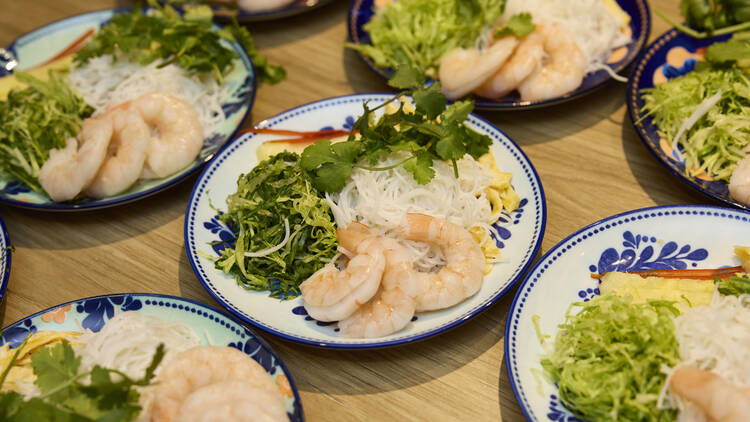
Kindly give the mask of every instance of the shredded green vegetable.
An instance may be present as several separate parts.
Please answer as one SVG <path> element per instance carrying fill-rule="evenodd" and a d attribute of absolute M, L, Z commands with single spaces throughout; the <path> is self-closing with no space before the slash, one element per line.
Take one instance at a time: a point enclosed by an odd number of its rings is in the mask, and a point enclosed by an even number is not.
<path fill-rule="evenodd" d="M 237 182 L 237 191 L 227 198 L 228 211 L 219 218 L 231 227 L 237 236 L 234 248 L 226 248 L 215 264 L 218 269 L 235 276 L 239 285 L 250 290 L 269 290 L 272 297 L 289 299 L 300 295 L 299 284 L 331 260 L 337 251 L 336 228 L 330 208 L 319 191 L 315 189 L 298 164 L 300 156 L 285 151 L 260 163 L 249 173 L 240 176 Z M 284 242 L 287 222 L 290 234 L 288 241 L 278 250 L 259 257 L 247 257 L 244 252 L 256 252 L 270 249 Z"/>
<path fill-rule="evenodd" d="M 725 296 L 733 295 L 738 296 L 742 294 L 750 294 L 750 277 L 746 274 L 741 274 L 743 275 L 730 277 L 725 280 L 716 279 L 715 281 L 719 292 L 720 293 Z"/>
<path fill-rule="evenodd" d="M 0 102 L 0 175 L 7 180 L 18 180 L 43 195 L 44 191 L 38 181 L 39 172 L 44 162 L 48 159 L 50 149 L 65 148 L 67 138 L 76 136 L 82 125 L 82 120 L 92 114 L 94 110 L 66 83 L 63 71 L 50 70 L 48 81 L 42 81 L 28 74 L 18 72 L 13 76 L 29 86 L 25 88 L 16 88 L 10 91 L 6 100 Z"/>
<path fill-rule="evenodd" d="M 439 59 L 447 52 L 456 48 L 472 46 L 486 26 L 494 24 L 503 13 L 505 0 L 398 0 L 390 3 L 382 10 L 377 10 L 371 21 L 364 25 L 364 30 L 369 34 L 372 45 L 354 44 L 347 44 L 348 47 L 355 49 L 368 56 L 379 66 L 396 69 L 401 66 L 414 67 L 428 77 L 436 77 Z"/>
<path fill-rule="evenodd" d="M 734 67 L 729 68 L 696 70 L 650 89 L 644 90 L 643 98 L 645 104 L 642 110 L 652 116 L 661 137 L 671 143 L 682 125 L 701 103 L 721 90 L 722 94 L 719 102 L 713 107 L 680 137 L 679 144 L 686 161 L 685 168 L 690 176 L 704 172 L 718 180 L 728 181 L 737 164 L 746 155 L 742 150 L 750 144 L 750 79 L 741 69 Z"/>
<path fill-rule="evenodd" d="M 673 410 L 658 410 L 656 404 L 661 388 L 667 376 L 661 371 L 662 366 L 671 367 L 679 363 L 678 345 L 674 331 L 673 317 L 680 313 L 670 301 L 651 301 L 646 304 L 632 304 L 628 298 L 622 298 L 612 295 L 604 295 L 586 302 L 573 304 L 555 339 L 554 350 L 540 361 L 545 371 L 559 387 L 559 396 L 563 404 L 580 418 L 589 421 L 673 421 L 676 415 Z M 580 310 L 575 315 L 572 310 Z"/>

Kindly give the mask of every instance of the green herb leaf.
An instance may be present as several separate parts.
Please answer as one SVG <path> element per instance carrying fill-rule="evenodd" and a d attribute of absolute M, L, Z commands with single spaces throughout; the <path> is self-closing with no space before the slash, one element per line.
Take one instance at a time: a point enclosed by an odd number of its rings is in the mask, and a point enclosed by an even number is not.
<path fill-rule="evenodd" d="M 716 282 L 719 293 L 726 296 L 733 295 L 738 296 L 744 294 L 750 294 L 750 279 L 747 274 L 740 276 L 730 277 L 724 280 L 716 279 Z"/>
<path fill-rule="evenodd" d="M 532 21 L 532 14 L 524 12 L 512 16 L 504 27 L 498 29 L 494 35 L 495 38 L 501 38 L 505 36 L 512 35 L 519 37 L 523 37 L 531 33 L 536 29 L 535 25 Z"/>
<path fill-rule="evenodd" d="M 708 47 L 704 58 L 713 65 L 721 66 L 734 65 L 744 68 L 750 67 L 750 42 L 744 40 L 734 39 L 727 40 L 729 41 L 715 43 Z"/>
<path fill-rule="evenodd" d="M 405 170 L 409 171 L 413 176 L 416 181 L 420 184 L 426 184 L 435 177 L 435 171 L 432 167 L 433 161 L 431 154 L 425 151 L 421 151 L 414 157 L 403 164 Z"/>
<path fill-rule="evenodd" d="M 440 91 L 440 83 L 436 82 L 426 88 L 419 88 L 414 91 L 413 96 L 417 110 L 424 114 L 428 120 L 433 120 L 445 110 L 447 99 Z"/>
<path fill-rule="evenodd" d="M 44 348 L 34 353 L 31 358 L 32 365 L 36 379 L 34 382 L 39 388 L 42 394 L 47 394 L 54 390 L 61 385 L 76 377 L 80 364 L 81 358 L 76 356 L 71 346 L 66 342 L 60 342 L 53 346 Z M 55 396 L 59 399 L 63 399 L 68 396 Z"/>
<path fill-rule="evenodd" d="M 398 68 L 392 77 L 388 81 L 389 86 L 399 89 L 408 89 L 422 86 L 425 82 L 424 76 L 417 68 L 406 66 Z"/>

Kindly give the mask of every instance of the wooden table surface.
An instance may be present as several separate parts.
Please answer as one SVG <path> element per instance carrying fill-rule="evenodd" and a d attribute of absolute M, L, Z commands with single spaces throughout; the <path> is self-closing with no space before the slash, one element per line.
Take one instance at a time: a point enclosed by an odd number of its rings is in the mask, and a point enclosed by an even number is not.
<path fill-rule="evenodd" d="M 300 346 L 262 333 L 286 363 L 298 387 L 308 421 L 418 420 L 423 421 L 518 421 L 524 419 L 510 387 L 503 357 L 504 324 L 516 289 L 474 319 L 438 337 L 410 345 L 373 351 L 338 352 Z M 195 178 L 191 178 L 156 196 L 102 211 L 61 214 L 28 211 L 0 204 L 0 213 L 7 226 L 15 250 L 2 319 L 2 326 L 56 304 L 94 295 L 122 292 L 151 292 L 178 295 L 219 306 L 201 286 L 188 263 L 183 238 L 184 213 Z M 626 117 L 625 84 L 613 83 L 575 102 L 536 111 L 498 113 L 480 112 L 521 146 L 539 172 L 546 193 L 548 218 L 540 256 L 573 231 L 614 213 L 656 205 L 710 202 L 671 175 L 644 148 Z M 285 65 L 289 78 L 274 86 L 260 86 L 247 127 L 297 105 L 324 98 L 346 94 L 389 90 L 382 80 L 370 72 L 354 53 L 342 48 L 347 35 L 345 24 L 349 1 L 337 0 L 329 5 L 298 17 L 249 25 L 260 49 L 274 63 Z M 0 18 L 0 45 L 7 45 L 18 36 L 41 25 L 82 12 L 128 4 L 111 0 L 3 0 Z M 673 16 L 678 16 L 678 0 L 654 0 L 650 3 Z M 669 28 L 661 19 L 652 19 L 652 40 Z"/>

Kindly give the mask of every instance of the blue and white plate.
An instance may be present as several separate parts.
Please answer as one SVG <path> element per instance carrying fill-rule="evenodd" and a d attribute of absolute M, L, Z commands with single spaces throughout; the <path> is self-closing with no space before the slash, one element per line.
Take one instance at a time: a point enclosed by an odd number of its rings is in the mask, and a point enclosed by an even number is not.
<path fill-rule="evenodd" d="M 710 268 L 740 265 L 733 253 L 733 245 L 747 245 L 750 238 L 750 213 L 713 206 L 683 205 L 647 208 L 623 213 L 601 220 L 574 233 L 549 250 L 534 266 L 517 292 L 510 310 L 505 333 L 505 356 L 511 385 L 522 410 L 529 421 L 579 421 L 560 403 L 556 386 L 550 384 L 538 376 L 541 370 L 540 359 L 543 353 L 532 319 L 538 315 L 541 332 L 554 338 L 571 303 L 586 301 L 599 294 L 598 280 L 590 278 L 590 273 L 601 273 L 609 271 L 633 271 L 659 269 Z"/>
<path fill-rule="evenodd" d="M 664 166 L 681 180 L 703 194 L 730 205 L 749 210 L 750 206 L 737 202 L 730 197 L 727 182 L 714 180 L 706 175 L 695 176 L 687 174 L 684 164 L 671 149 L 671 142 L 660 138 L 657 127 L 650 116 L 640 111 L 645 104 L 640 91 L 688 73 L 693 70 L 697 61 L 703 60 L 706 48 L 715 42 L 726 41 L 730 35 L 704 39 L 696 39 L 672 29 L 650 44 L 636 64 L 627 86 L 626 99 L 629 116 L 637 134 L 646 147 Z"/>
<path fill-rule="evenodd" d="M 73 201 L 56 203 L 45 195 L 40 195 L 19 182 L 0 179 L 0 201 L 13 205 L 28 208 L 56 211 L 70 211 L 103 208 L 136 200 L 153 194 L 172 186 L 198 171 L 204 163 L 210 160 L 225 142 L 231 139 L 249 114 L 256 91 L 256 78 L 253 66 L 243 47 L 237 43 L 226 43 L 239 55 L 235 66 L 225 78 L 224 83 L 228 93 L 228 100 L 222 105 L 226 118 L 204 142 L 204 146 L 194 161 L 181 171 L 164 178 L 139 182 L 124 193 L 115 196 L 97 199 L 87 198 Z M 12 60 L 18 61 L 13 70 L 29 69 L 45 62 L 66 48 L 90 29 L 97 29 L 103 24 L 108 22 L 114 13 L 127 12 L 131 9 L 118 9 L 116 10 L 105 10 L 78 15 L 61 20 L 42 27 L 21 36 L 6 48 L 6 53 L 0 56 L 0 77 L 7 75 L 7 63 Z"/>
<path fill-rule="evenodd" d="M 232 240 L 232 232 L 218 221 L 217 212 L 212 205 L 226 211 L 226 197 L 235 192 L 238 176 L 248 172 L 258 163 L 256 148 L 264 141 L 274 139 L 272 135 L 245 134 L 226 146 L 206 168 L 197 181 L 189 202 L 185 219 L 185 241 L 188 257 L 198 278 L 211 295 L 229 311 L 258 328 L 295 342 L 331 348 L 373 348 L 408 343 L 439 334 L 466 321 L 490 306 L 509 290 L 525 271 L 539 248 L 545 228 L 546 208 L 542 185 L 534 168 L 520 148 L 504 134 L 485 120 L 473 114 L 467 120 L 469 126 L 493 139 L 491 149 L 500 170 L 513 173 L 512 184 L 522 200 L 520 209 L 509 215 L 504 215 L 496 226 L 500 235 L 496 242 L 502 250 L 503 262 L 495 265 L 477 294 L 458 305 L 442 311 L 418 314 L 416 319 L 404 329 L 387 337 L 372 339 L 347 339 L 338 335 L 334 324 L 316 322 L 306 315 L 300 297 L 285 302 L 269 297 L 268 292 L 248 291 L 239 286 L 233 277 L 215 268 L 212 258 L 218 257 L 221 245 L 211 246 L 218 240 Z M 309 131 L 324 128 L 351 128 L 357 116 L 361 115 L 364 101 L 380 103 L 392 97 L 388 94 L 358 94 L 321 100 L 292 109 L 260 123 L 260 127 Z"/>
<path fill-rule="evenodd" d="M 241 9 L 210 5 L 214 12 L 214 16 L 219 20 L 225 20 L 234 17 L 241 23 L 268 21 L 284 18 L 304 13 L 318 8 L 332 2 L 334 0 L 294 0 L 293 2 L 283 7 L 263 12 L 250 13 Z M 195 5 L 192 3 L 173 6 L 182 8 L 183 10 Z M 202 3 L 198 0 L 195 4 Z"/>
<path fill-rule="evenodd" d="M 234 347 L 244 352 L 257 361 L 271 376 L 284 396 L 287 411 L 291 422 L 303 422 L 304 417 L 300 398 L 291 375 L 282 361 L 264 340 L 230 316 L 210 306 L 184 298 L 157 294 L 125 293 L 86 298 L 58 305 L 26 317 L 4 328 L 0 337 L 0 346 L 10 342 L 12 348 L 21 344 L 27 335 L 41 330 L 82 332 L 82 328 L 96 332 L 100 331 L 109 319 L 120 312 L 135 311 L 142 315 L 156 317 L 165 321 L 181 321 L 192 327 L 201 339 L 201 344 Z"/>
<path fill-rule="evenodd" d="M 12 248 L 6 226 L 0 217 L 0 303 L 1 303 L 5 294 L 10 276 Z"/>
<path fill-rule="evenodd" d="M 622 51 L 615 51 L 608 64 L 614 72 L 618 74 L 634 61 L 638 55 L 645 46 L 650 34 L 651 24 L 649 8 L 647 0 L 616 0 L 618 4 L 630 17 L 630 28 L 632 35 L 632 42 L 622 48 Z M 521 101 L 516 93 L 507 96 L 496 100 L 479 97 L 475 98 L 477 109 L 488 110 L 528 110 L 558 104 L 579 98 L 602 86 L 612 78 L 606 70 L 600 70 L 586 75 L 581 84 L 576 90 L 556 98 L 540 101 Z M 352 0 L 349 12 L 348 23 L 349 41 L 356 44 L 370 44 L 370 36 L 362 27 L 374 17 L 373 6 L 374 0 Z M 368 67 L 374 72 L 385 79 L 389 79 L 393 74 L 393 69 L 379 67 L 369 56 L 356 52 Z"/>

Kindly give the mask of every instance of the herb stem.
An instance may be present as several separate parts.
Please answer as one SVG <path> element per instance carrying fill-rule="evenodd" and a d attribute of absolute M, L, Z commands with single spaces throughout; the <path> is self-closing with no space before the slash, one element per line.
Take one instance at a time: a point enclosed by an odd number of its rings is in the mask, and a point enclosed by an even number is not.
<path fill-rule="evenodd" d="M 695 38 L 701 39 L 705 38 L 709 35 L 704 32 L 699 32 L 685 25 L 679 23 L 674 20 L 668 16 L 662 11 L 655 7 L 653 11 L 669 24 L 676 28 L 679 31 L 687 34 Z"/>
<path fill-rule="evenodd" d="M 28 334 L 24 339 L 22 343 L 18 346 L 7 367 L 3 371 L 1 376 L 0 374 L 0 387 L 2 386 L 10 371 L 13 366 L 17 360 L 20 353 L 30 337 L 31 334 Z"/>
<path fill-rule="evenodd" d="M 386 171 L 400 166 L 406 162 L 416 157 L 416 155 L 412 155 L 407 158 L 396 163 L 385 167 L 373 167 L 357 164 L 353 166 L 356 167 L 364 169 L 370 171 Z"/>

